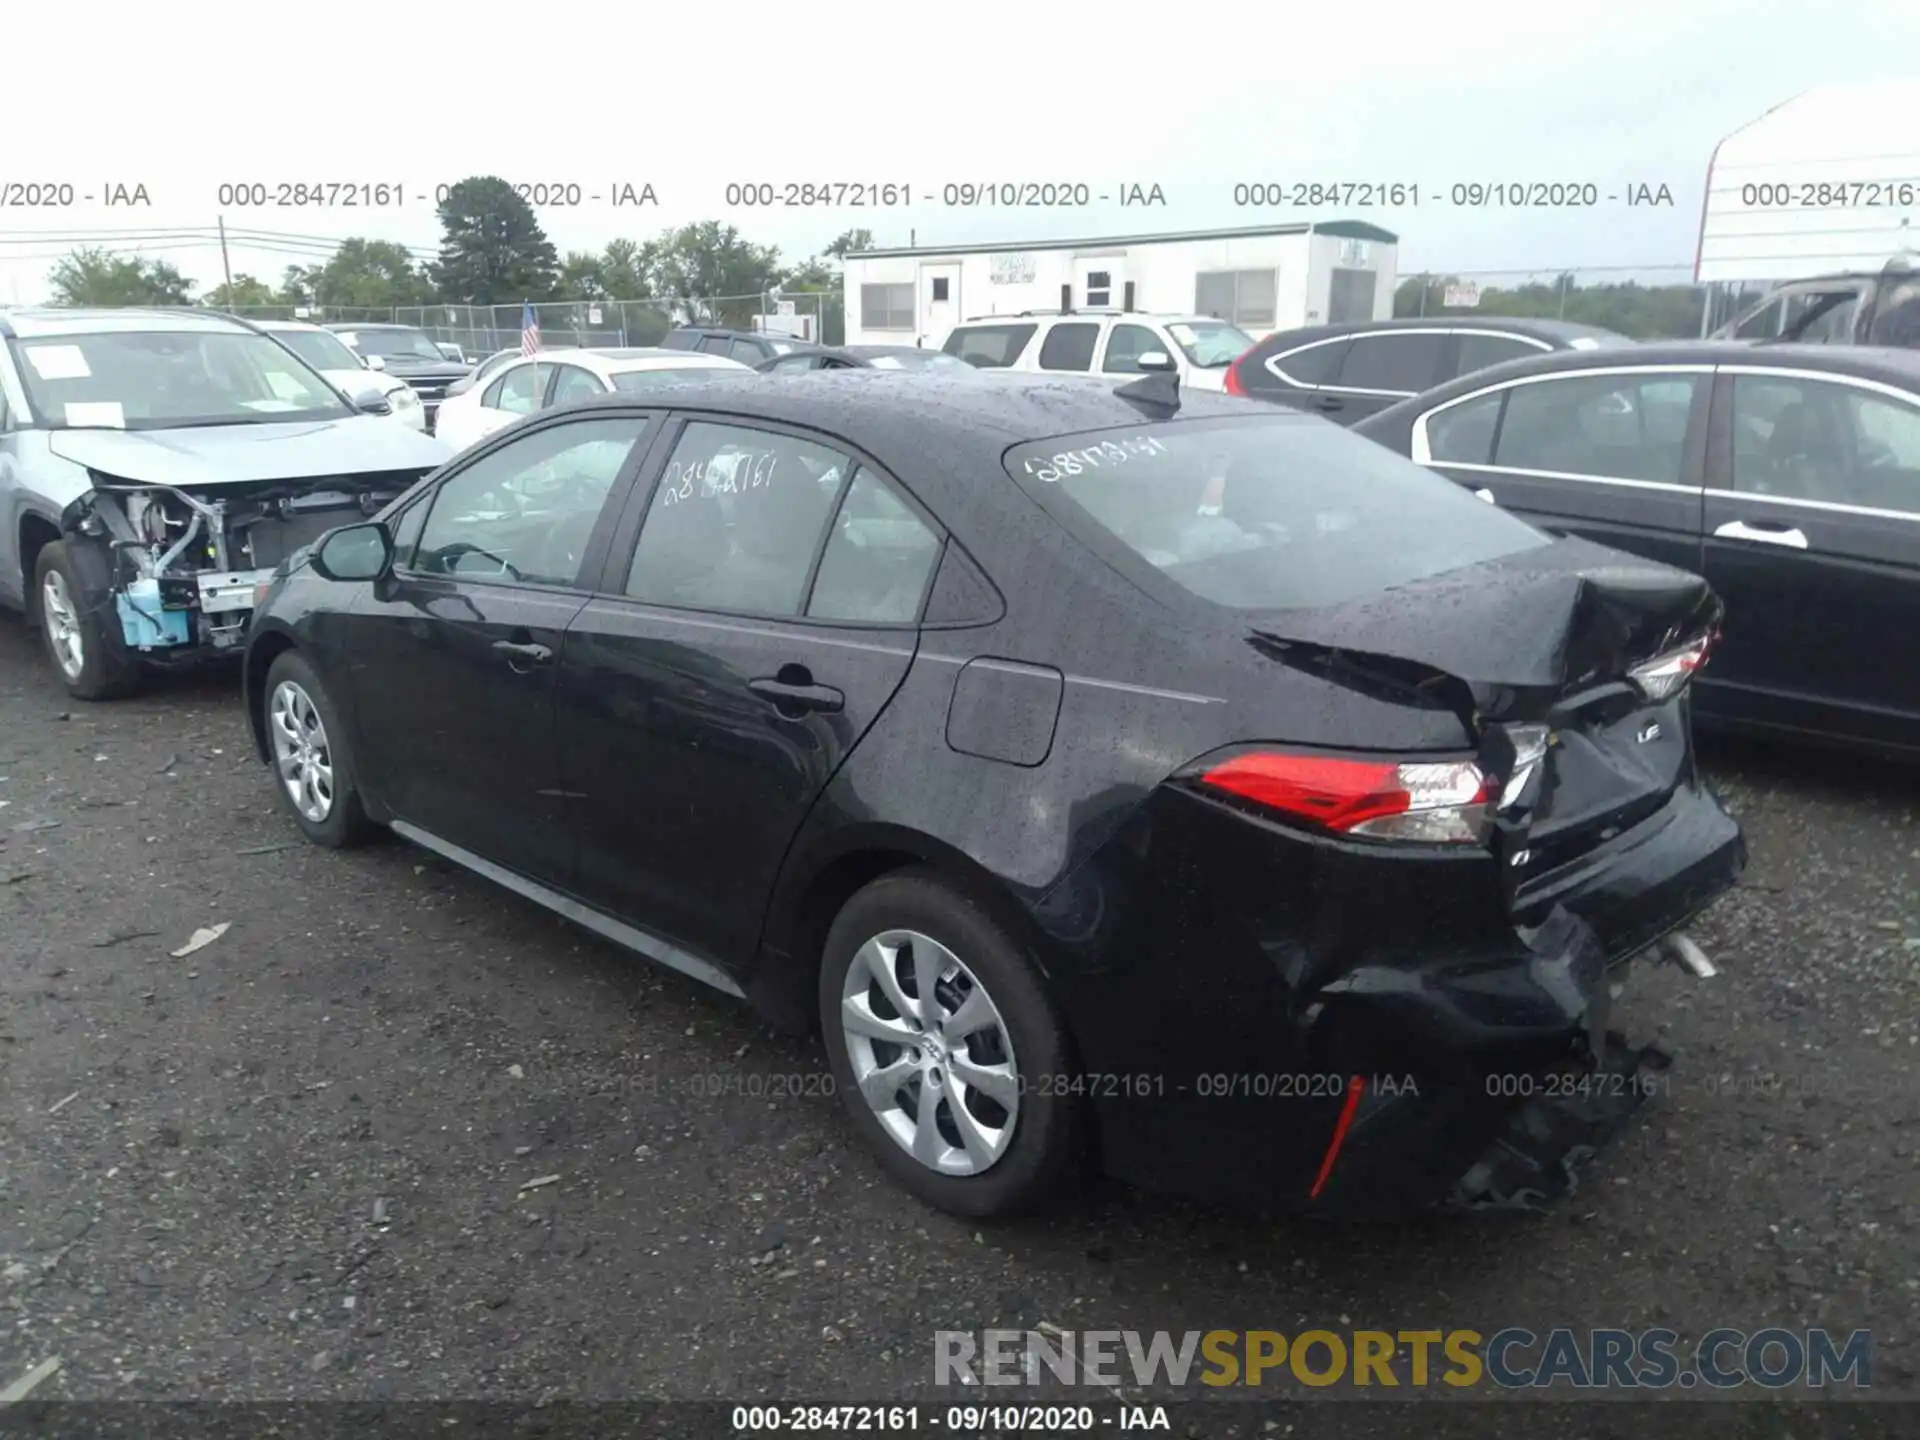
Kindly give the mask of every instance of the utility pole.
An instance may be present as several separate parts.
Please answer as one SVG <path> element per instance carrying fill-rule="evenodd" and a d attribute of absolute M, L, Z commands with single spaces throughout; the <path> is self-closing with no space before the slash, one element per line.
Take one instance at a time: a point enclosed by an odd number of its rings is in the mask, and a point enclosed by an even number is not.
<path fill-rule="evenodd" d="M 234 297 L 231 271 L 226 234 L 224 226 L 224 214 L 217 216 L 217 222 L 228 306 L 229 310 L 233 309 Z"/>

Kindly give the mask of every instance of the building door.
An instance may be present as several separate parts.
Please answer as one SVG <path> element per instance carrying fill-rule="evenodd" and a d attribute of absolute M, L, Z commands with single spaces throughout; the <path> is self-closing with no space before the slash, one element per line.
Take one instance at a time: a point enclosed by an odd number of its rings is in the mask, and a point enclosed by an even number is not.
<path fill-rule="evenodd" d="M 920 301 L 919 344 L 928 347 L 938 347 L 952 328 L 962 317 L 959 308 L 959 295 L 961 267 L 959 263 L 922 264 L 919 271 Z"/>
<path fill-rule="evenodd" d="M 1374 270 L 1337 267 L 1331 270 L 1327 323 L 1334 324 L 1374 320 L 1377 274 Z"/>

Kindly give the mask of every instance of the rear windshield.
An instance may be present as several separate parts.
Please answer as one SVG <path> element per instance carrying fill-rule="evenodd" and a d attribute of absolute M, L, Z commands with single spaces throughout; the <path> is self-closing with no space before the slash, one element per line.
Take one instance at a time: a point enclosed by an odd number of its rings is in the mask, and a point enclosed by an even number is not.
<path fill-rule="evenodd" d="M 1317 417 L 1259 417 L 1155 424 L 1076 434 L 1015 446 L 1004 460 L 1011 477 L 1093 547 L 1137 568 L 1142 563 L 1202 599 L 1233 608 L 1267 610 L 1328 606 L 1549 543 L 1543 533 L 1381 446 Z"/>

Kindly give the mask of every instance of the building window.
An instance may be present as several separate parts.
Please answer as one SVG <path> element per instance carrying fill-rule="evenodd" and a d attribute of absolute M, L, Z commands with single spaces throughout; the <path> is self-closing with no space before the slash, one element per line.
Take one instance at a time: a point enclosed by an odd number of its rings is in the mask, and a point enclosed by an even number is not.
<path fill-rule="evenodd" d="M 1277 272 L 1273 270 L 1242 270 L 1236 271 L 1202 272 L 1196 278 L 1195 312 L 1245 328 L 1271 328 L 1277 321 Z"/>
<path fill-rule="evenodd" d="M 946 302 L 949 298 L 949 277 L 941 276 L 932 278 L 931 287 L 931 296 L 933 303 Z"/>
<path fill-rule="evenodd" d="M 1085 284 L 1086 298 L 1085 302 L 1087 306 L 1096 308 L 1109 306 L 1111 297 L 1111 276 L 1109 271 L 1092 271 L 1087 274 Z"/>
<path fill-rule="evenodd" d="M 914 286 L 910 283 L 894 284 L 861 284 L 860 289 L 860 317 L 862 330 L 911 331 L 915 329 L 914 310 Z"/>

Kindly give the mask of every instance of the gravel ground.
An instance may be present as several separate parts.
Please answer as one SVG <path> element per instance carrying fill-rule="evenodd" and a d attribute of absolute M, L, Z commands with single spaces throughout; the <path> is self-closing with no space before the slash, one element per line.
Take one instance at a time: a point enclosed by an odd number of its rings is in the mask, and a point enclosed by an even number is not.
<path fill-rule="evenodd" d="M 1710 765 L 1751 837 L 1751 878 L 1695 929 L 1723 974 L 1698 984 L 1669 969 L 1638 975 L 1623 1004 L 1626 1029 L 1675 1053 L 1674 1094 L 1611 1151 L 1577 1197 L 1548 1216 L 1358 1230 L 1230 1216 L 1108 1187 L 1059 1218 L 981 1227 L 924 1210 L 884 1182 L 823 1090 L 820 1047 L 771 1037 L 740 1004 L 638 962 L 528 904 L 398 841 L 340 855 L 301 844 L 253 757 L 232 674 L 167 678 L 131 702 L 89 706 L 66 698 L 16 618 L 0 629 L 0 1386 L 55 1353 L 64 1364 L 34 1398 L 942 1398 L 931 1386 L 933 1330 L 997 1325 L 1124 1329 L 1670 1326 L 1691 1338 L 1715 1326 L 1872 1328 L 1878 1391 L 1920 1389 L 1920 1004 L 1920 778 L 1863 762 L 1783 751 L 1710 749 Z M 169 953 L 213 925 L 220 938 L 179 959 Z"/>

